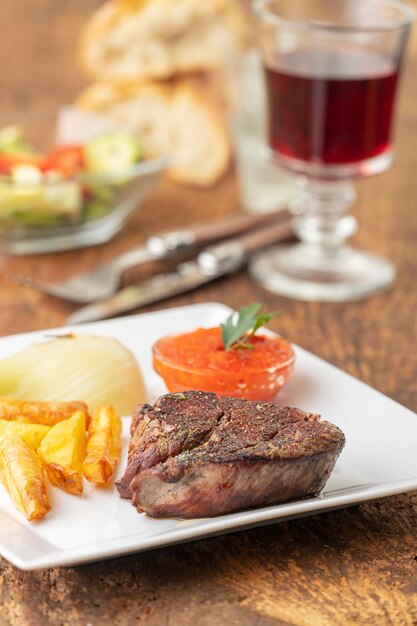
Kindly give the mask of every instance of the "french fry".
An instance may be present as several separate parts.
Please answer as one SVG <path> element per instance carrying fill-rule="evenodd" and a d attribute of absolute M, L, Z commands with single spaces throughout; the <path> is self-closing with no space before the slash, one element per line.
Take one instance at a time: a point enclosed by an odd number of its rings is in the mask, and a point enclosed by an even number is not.
<path fill-rule="evenodd" d="M 26 517 L 30 521 L 42 519 L 51 509 L 48 498 L 41 465 L 35 452 L 16 434 L 8 434 L 0 438 L 0 474 L 2 482 L 9 493 L 15 505 Z"/>
<path fill-rule="evenodd" d="M 83 474 L 88 481 L 98 485 L 104 485 L 112 476 L 120 458 L 121 450 L 121 419 L 113 406 L 104 406 L 94 410 L 91 417 L 88 429 L 87 454 L 83 464 Z"/>
<path fill-rule="evenodd" d="M 26 401 L 10 398 L 0 397 L 0 419 L 21 421 L 42 424 L 52 426 L 61 421 L 69 418 L 77 411 L 84 411 L 88 416 L 88 408 L 86 403 L 80 401 L 68 402 L 52 402 Z"/>
<path fill-rule="evenodd" d="M 85 456 L 86 446 L 86 413 L 78 410 L 72 417 L 54 425 L 42 441 L 37 451 L 48 478 L 51 483 L 66 491 L 75 495 L 81 495 L 83 490 L 82 479 L 82 464 Z"/>
<path fill-rule="evenodd" d="M 42 440 L 51 428 L 45 425 L 9 420 L 0 420 L 0 438 L 2 438 L 8 434 L 14 434 L 20 436 L 27 445 L 34 450 L 37 450 Z"/>

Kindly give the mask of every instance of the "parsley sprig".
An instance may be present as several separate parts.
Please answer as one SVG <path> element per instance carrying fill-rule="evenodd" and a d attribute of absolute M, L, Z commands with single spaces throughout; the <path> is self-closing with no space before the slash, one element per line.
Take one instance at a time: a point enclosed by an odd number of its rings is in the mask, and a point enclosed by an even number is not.
<path fill-rule="evenodd" d="M 263 304 L 255 302 L 241 308 L 237 313 L 233 313 L 226 319 L 225 323 L 220 324 L 222 331 L 222 338 L 225 351 L 231 351 L 237 349 L 253 349 L 253 346 L 250 342 L 257 330 L 269 322 L 273 317 L 277 316 L 280 312 L 262 312 Z"/>
<path fill-rule="evenodd" d="M 180 400 L 185 400 L 187 399 L 183 392 L 177 392 L 175 393 L 171 393 L 165 394 L 164 398 L 168 398 Z"/>

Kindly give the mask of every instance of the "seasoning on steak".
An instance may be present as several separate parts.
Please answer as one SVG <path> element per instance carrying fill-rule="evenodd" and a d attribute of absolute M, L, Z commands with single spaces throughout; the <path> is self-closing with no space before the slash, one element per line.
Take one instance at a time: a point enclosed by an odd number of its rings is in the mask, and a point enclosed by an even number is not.
<path fill-rule="evenodd" d="M 279 407 L 275 404 L 241 399 L 218 397 L 214 394 L 197 391 L 187 391 L 179 394 L 170 394 L 160 397 L 153 406 L 147 404 L 138 406 L 133 417 L 127 469 L 117 485 L 121 497 L 130 497 L 137 510 L 153 517 L 175 517 L 188 518 L 212 516 L 317 495 L 324 486 L 344 445 L 345 439 L 341 430 L 329 422 L 320 421 L 320 417 L 292 407 Z"/>

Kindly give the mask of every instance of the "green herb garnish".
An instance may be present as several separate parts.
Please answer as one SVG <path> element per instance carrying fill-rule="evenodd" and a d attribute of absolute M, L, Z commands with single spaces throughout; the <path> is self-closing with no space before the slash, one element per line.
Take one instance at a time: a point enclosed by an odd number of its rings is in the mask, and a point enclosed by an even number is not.
<path fill-rule="evenodd" d="M 222 331 L 222 338 L 225 350 L 229 351 L 237 349 L 254 349 L 250 341 L 258 329 L 268 323 L 274 317 L 280 313 L 278 312 L 267 313 L 261 311 L 264 306 L 260 303 L 253 303 L 243 307 L 236 313 L 232 313 L 227 319 L 225 323 L 220 324 Z"/>
<path fill-rule="evenodd" d="M 164 397 L 169 398 L 180 400 L 185 400 L 187 399 L 183 392 L 177 392 L 175 393 L 171 393 L 167 394 L 166 393 Z"/>

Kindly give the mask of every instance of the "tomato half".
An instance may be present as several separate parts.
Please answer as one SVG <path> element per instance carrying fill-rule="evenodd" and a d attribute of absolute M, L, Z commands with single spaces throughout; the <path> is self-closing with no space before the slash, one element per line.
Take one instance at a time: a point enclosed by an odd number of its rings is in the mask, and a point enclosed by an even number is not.
<path fill-rule="evenodd" d="M 258 333 L 251 340 L 252 349 L 238 349 L 225 352 L 221 338 L 221 329 L 217 327 L 206 329 L 199 329 L 193 332 L 164 338 L 153 344 L 153 364 L 156 371 L 164 380 L 170 392 L 175 392 L 191 389 L 214 392 L 219 395 L 245 398 L 251 400 L 271 401 L 292 374 L 295 357 L 291 344 L 281 337 L 273 337 Z"/>
<path fill-rule="evenodd" d="M 74 176 L 85 168 L 84 150 L 82 146 L 76 145 L 71 145 L 58 148 L 49 153 L 44 159 L 42 165 L 42 170 L 45 172 L 53 170 L 57 170 L 67 177 Z"/>

